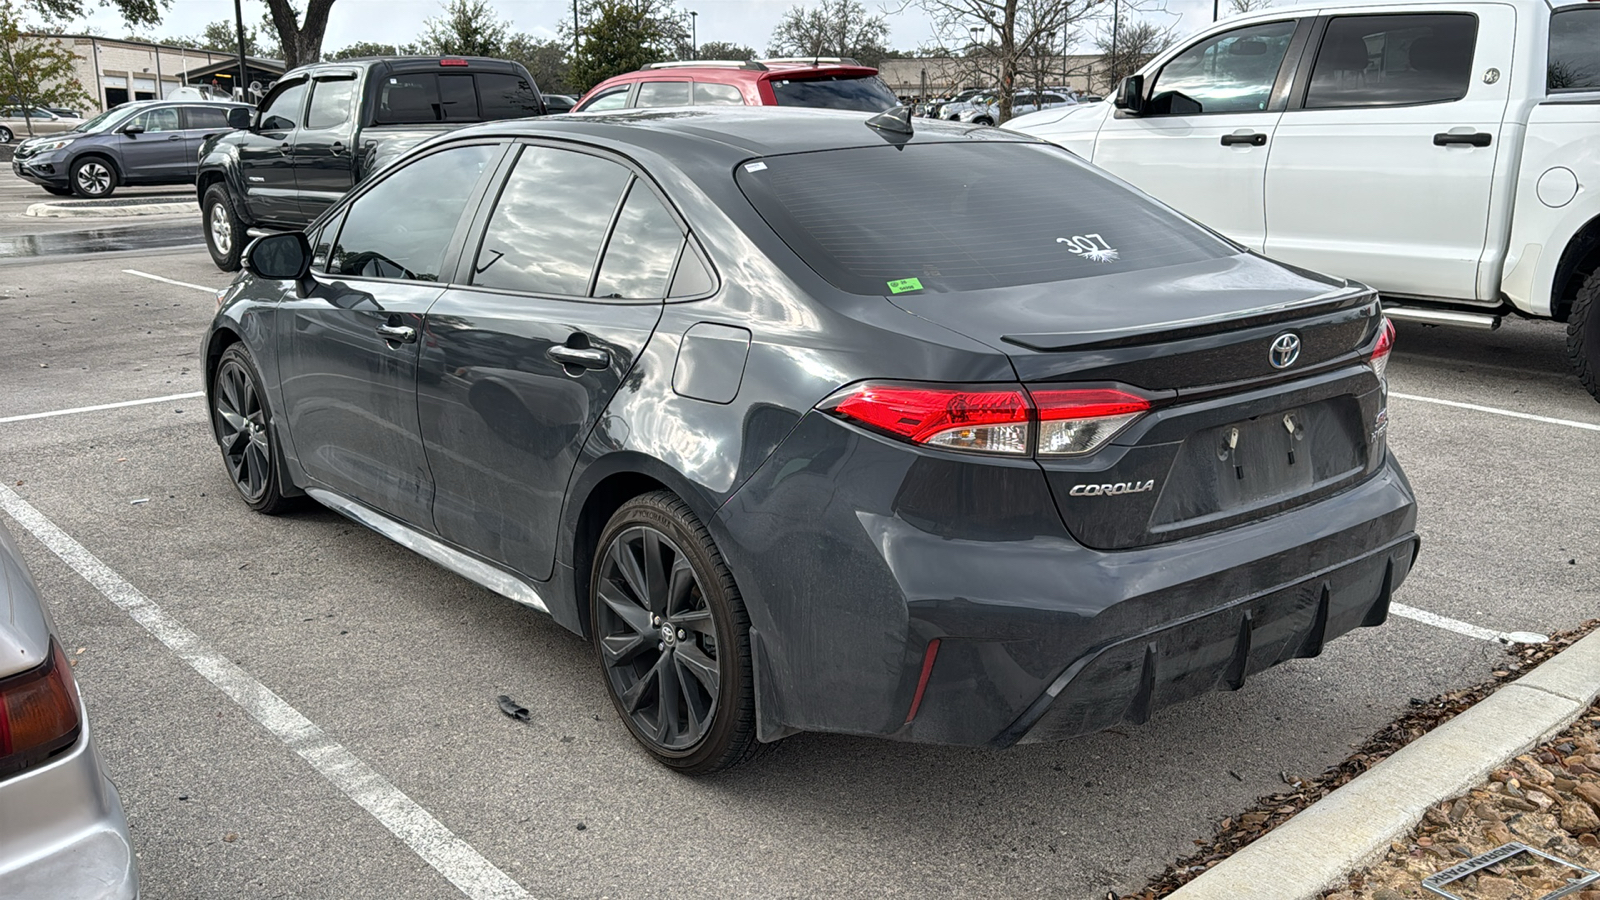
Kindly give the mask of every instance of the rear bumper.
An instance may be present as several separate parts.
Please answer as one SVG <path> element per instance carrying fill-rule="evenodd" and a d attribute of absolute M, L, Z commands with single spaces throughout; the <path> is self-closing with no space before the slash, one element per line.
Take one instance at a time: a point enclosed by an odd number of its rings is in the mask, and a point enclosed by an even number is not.
<path fill-rule="evenodd" d="M 838 731 L 944 744 L 990 746 L 1064 738 L 1146 718 L 1154 709 L 1212 690 L 1236 687 L 1247 677 L 1290 658 L 1317 655 L 1326 642 L 1357 627 L 1385 621 L 1390 595 L 1409 573 L 1417 546 L 1415 496 L 1392 455 L 1361 483 L 1306 506 L 1208 535 L 1130 550 L 1102 551 L 1083 547 L 1067 534 L 1036 463 L 971 462 L 891 442 L 812 413 L 720 513 L 712 526 L 749 608 L 761 737 L 770 740 L 796 730 Z M 920 702 L 910 713 L 931 654 Z"/>
<path fill-rule="evenodd" d="M 85 714 L 78 742 L 69 752 L 41 766 L 0 782 L 0 897 L 36 900 L 130 900 L 139 896 L 138 876 L 123 809 L 115 787 L 104 774 Z"/>

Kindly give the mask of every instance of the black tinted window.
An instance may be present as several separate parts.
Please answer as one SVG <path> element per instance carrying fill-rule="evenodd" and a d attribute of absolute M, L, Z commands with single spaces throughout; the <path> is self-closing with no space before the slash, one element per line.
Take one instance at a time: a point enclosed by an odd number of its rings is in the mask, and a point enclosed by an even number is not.
<path fill-rule="evenodd" d="M 479 286 L 562 296 L 585 296 L 606 232 L 631 173 L 622 165 L 582 153 L 545 147 L 525 147 L 497 202 L 476 259 L 472 283 Z"/>
<path fill-rule="evenodd" d="M 666 107 L 690 105 L 690 90 L 691 86 L 689 82 L 645 82 L 640 85 L 638 95 L 635 103 L 635 107 Z"/>
<path fill-rule="evenodd" d="M 346 123 L 351 117 L 355 85 L 355 79 L 317 80 L 314 85 L 306 120 L 308 128 L 316 129 L 332 128 Z"/>
<path fill-rule="evenodd" d="M 440 121 L 439 104 L 438 75 L 431 73 L 402 73 L 385 78 L 380 88 L 376 118 L 377 122 L 384 124 L 412 124 Z"/>
<path fill-rule="evenodd" d="M 1157 75 L 1150 96 L 1150 113 L 1179 115 L 1226 112 L 1250 112 L 1266 110 L 1277 75 L 1296 27 L 1294 20 L 1244 27 L 1204 40 L 1188 48 L 1166 64 Z"/>
<path fill-rule="evenodd" d="M 306 90 L 306 83 L 301 81 L 285 89 L 275 97 L 261 110 L 260 131 L 283 131 L 292 130 L 297 127 Z"/>
<path fill-rule="evenodd" d="M 1336 17 L 1330 22 L 1318 51 L 1305 104 L 1307 108 L 1362 107 L 1452 101 L 1465 97 L 1470 83 L 1477 27 L 1476 17 L 1468 14 L 1434 14 L 1426 15 L 1387 15 Z"/>
<path fill-rule="evenodd" d="M 967 144 L 910 144 L 899 150 L 889 145 L 771 157 L 739 167 L 736 180 L 764 218 L 811 267 L 839 288 L 862 295 L 913 291 L 961 291 L 1050 282 L 1187 263 L 1236 253 L 1234 248 L 1190 222 L 1097 172 L 1059 148 L 1013 143 L 986 142 Z"/>
<path fill-rule="evenodd" d="M 183 113 L 186 119 L 186 128 L 193 129 L 227 128 L 227 110 L 219 107 L 192 106 L 183 108 Z"/>
<path fill-rule="evenodd" d="M 877 112 L 894 107 L 898 102 L 894 94 L 875 76 L 865 76 L 799 80 L 772 80 L 770 84 L 774 93 L 777 105 Z"/>
<path fill-rule="evenodd" d="M 667 282 L 683 242 L 682 230 L 653 192 L 637 179 L 630 190 L 605 251 L 593 293 L 595 297 L 615 299 L 652 299 L 666 296 Z"/>
<path fill-rule="evenodd" d="M 337 275 L 438 282 L 446 250 L 471 192 L 499 148 L 481 145 L 453 148 L 429 155 L 393 173 L 350 205 L 335 245 L 329 271 Z"/>
<path fill-rule="evenodd" d="M 1600 6 L 1557 11 L 1552 15 L 1547 75 L 1549 91 L 1600 89 Z"/>
<path fill-rule="evenodd" d="M 441 118 L 446 121 L 475 121 L 479 119 L 476 94 L 472 75 L 441 75 L 439 79 L 439 87 Z"/>
<path fill-rule="evenodd" d="M 521 118 L 538 115 L 540 111 L 539 96 L 527 80 L 517 75 L 483 73 L 476 76 L 480 103 L 484 120 Z"/>

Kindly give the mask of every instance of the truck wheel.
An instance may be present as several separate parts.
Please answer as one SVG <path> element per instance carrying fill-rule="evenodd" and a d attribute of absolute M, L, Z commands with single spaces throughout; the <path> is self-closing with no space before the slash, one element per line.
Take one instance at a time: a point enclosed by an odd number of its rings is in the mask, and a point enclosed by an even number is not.
<path fill-rule="evenodd" d="M 228 192 L 222 184 L 213 184 L 205 193 L 202 205 L 204 230 L 207 246 L 215 265 L 224 272 L 233 272 L 239 269 L 243 243 L 244 228 L 235 212 Z"/>
<path fill-rule="evenodd" d="M 1600 400 L 1600 271 L 1589 275 L 1579 290 L 1567 320 L 1567 354 L 1581 384 L 1596 400 Z"/>
<path fill-rule="evenodd" d="M 102 157 L 90 156 L 79 160 L 72 165 L 70 172 L 70 182 L 75 193 L 85 198 L 100 199 L 110 197 L 118 185 L 118 176 L 111 163 Z"/>

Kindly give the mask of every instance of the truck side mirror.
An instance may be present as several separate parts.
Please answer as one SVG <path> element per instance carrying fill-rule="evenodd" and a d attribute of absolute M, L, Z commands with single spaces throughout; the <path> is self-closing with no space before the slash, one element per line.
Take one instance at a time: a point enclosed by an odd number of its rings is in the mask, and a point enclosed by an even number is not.
<path fill-rule="evenodd" d="M 234 107 L 229 109 L 227 116 L 227 123 L 230 128 L 237 130 L 250 130 L 254 123 L 254 111 L 247 107 Z"/>
<path fill-rule="evenodd" d="M 1133 115 L 1138 115 L 1142 113 L 1144 108 L 1144 76 L 1135 74 L 1123 78 L 1119 84 L 1113 102 L 1114 106 L 1118 109 L 1126 110 Z"/>

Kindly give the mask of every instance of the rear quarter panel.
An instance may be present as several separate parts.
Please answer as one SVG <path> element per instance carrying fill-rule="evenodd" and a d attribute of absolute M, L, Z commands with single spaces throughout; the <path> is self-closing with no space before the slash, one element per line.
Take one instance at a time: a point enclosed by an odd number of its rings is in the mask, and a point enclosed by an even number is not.
<path fill-rule="evenodd" d="M 1516 197 L 1508 242 L 1508 253 L 1500 288 L 1509 301 L 1523 312 L 1545 318 L 1555 313 L 1552 301 L 1554 283 L 1563 252 L 1580 229 L 1600 216 L 1600 113 L 1600 92 L 1555 97 L 1537 105 L 1529 114 L 1517 180 Z"/>

